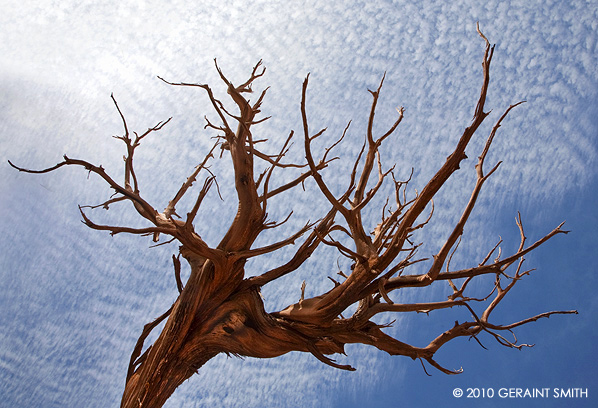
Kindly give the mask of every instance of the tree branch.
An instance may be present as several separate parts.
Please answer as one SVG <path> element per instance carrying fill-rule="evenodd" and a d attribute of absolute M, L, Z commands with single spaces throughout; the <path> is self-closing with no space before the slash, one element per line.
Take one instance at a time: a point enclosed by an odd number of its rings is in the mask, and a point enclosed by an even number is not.
<path fill-rule="evenodd" d="M 474 117 L 471 125 L 465 129 L 454 150 L 449 156 L 446 161 L 426 185 L 420 194 L 407 211 L 389 246 L 385 253 L 381 255 L 379 263 L 380 269 L 385 269 L 399 253 L 405 240 L 407 230 L 412 226 L 426 206 L 455 171 L 459 169 L 460 162 L 467 157 L 465 154 L 465 149 L 476 131 L 488 114 L 483 111 L 490 78 L 489 70 L 494 48 L 481 33 L 478 26 L 478 32 L 485 41 L 486 45 L 482 64 L 483 68 L 483 82 L 479 97 L 474 114 Z"/>

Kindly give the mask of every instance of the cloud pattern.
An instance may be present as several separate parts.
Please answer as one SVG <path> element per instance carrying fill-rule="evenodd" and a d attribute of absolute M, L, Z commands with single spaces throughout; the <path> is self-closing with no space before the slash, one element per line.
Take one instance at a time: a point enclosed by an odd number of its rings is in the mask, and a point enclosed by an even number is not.
<path fill-rule="evenodd" d="M 506 120 L 489 159 L 504 161 L 499 177 L 491 180 L 493 194 L 482 198 L 479 212 L 473 220 L 473 242 L 487 239 L 476 232 L 495 207 L 505 206 L 521 188 L 527 195 L 519 200 L 524 208 L 548 197 L 557 201 L 589 184 L 596 176 L 597 37 L 598 8 L 586 2 L 495 1 L 417 2 L 395 1 L 311 1 L 254 1 L 250 6 L 241 1 L 183 2 L 131 1 L 112 4 L 65 1 L 48 8 L 28 1 L 11 3 L 0 17 L 2 34 L 0 150 L 21 165 L 35 167 L 55 162 L 64 153 L 100 162 L 115 175 L 120 169 L 121 148 L 107 136 L 121 132 L 121 125 L 108 96 L 114 92 L 131 125 L 141 130 L 173 115 L 175 123 L 142 146 L 137 163 L 148 181 L 144 193 L 151 202 L 162 202 L 202 157 L 210 143 L 201 118 L 211 111 L 204 97 L 185 89 L 168 88 L 154 77 L 158 74 L 170 80 L 208 82 L 221 94 L 212 59 L 216 57 L 233 82 L 242 80 L 260 57 L 268 68 L 263 84 L 272 86 L 263 110 L 273 118 L 263 132 L 276 141 L 300 127 L 299 95 L 302 79 L 311 71 L 308 109 L 314 127 L 329 126 L 331 138 L 339 134 L 350 119 L 354 119 L 350 143 L 342 146 L 342 154 L 354 154 L 359 149 L 370 101 L 366 88 L 375 88 L 386 71 L 386 80 L 379 106 L 377 128 L 381 132 L 395 120 L 395 106 L 406 106 L 406 116 L 397 138 L 384 153 L 385 164 L 397 163 L 404 176 L 415 166 L 414 188 L 426 180 L 443 160 L 471 117 L 480 84 L 482 43 L 475 33 L 476 20 L 490 39 L 497 42 L 488 104 L 495 119 L 511 103 L 528 100 Z M 167 309 L 176 294 L 168 259 L 175 247 L 146 250 L 136 237 L 107 237 L 81 226 L 75 204 L 100 202 L 108 193 L 75 169 L 41 177 L 21 175 L 3 166 L 0 180 L 2 213 L 16 214 L 0 226 L 4 250 L 0 260 L 0 326 L 0 392 L 11 407 L 113 406 L 118 403 L 128 356 L 142 325 Z M 340 389 L 367 393 L 386 368 L 398 376 L 414 368 L 363 347 L 352 347 L 346 361 L 358 367 L 358 375 L 331 370 L 308 355 L 293 354 L 269 361 L 216 358 L 178 390 L 166 406 L 336 406 Z M 319 255 L 301 272 L 263 290 L 269 308 L 283 307 L 298 296 L 301 280 L 308 279 L 308 291 L 327 290 L 325 272 L 335 268 L 336 258 Z M 472 180 L 465 170 L 443 193 L 437 228 L 430 231 L 433 251 L 456 210 L 462 206 Z M 280 218 L 291 206 L 296 213 L 288 229 L 302 225 L 317 197 L 311 193 L 293 203 L 281 202 Z M 350 164 L 345 160 L 325 175 L 327 181 L 340 189 L 347 182 L 340 177 Z M 105 216 L 113 222 L 136 223 L 135 219 L 113 209 Z M 463 260 L 482 251 L 473 245 L 463 248 Z M 478 140 L 469 155 L 474 158 L 484 142 Z M 281 258 L 269 258 L 261 268 L 272 265 Z M 395 324 L 409 332 L 409 320 Z M 206 208 L 205 219 L 216 219 Z"/>

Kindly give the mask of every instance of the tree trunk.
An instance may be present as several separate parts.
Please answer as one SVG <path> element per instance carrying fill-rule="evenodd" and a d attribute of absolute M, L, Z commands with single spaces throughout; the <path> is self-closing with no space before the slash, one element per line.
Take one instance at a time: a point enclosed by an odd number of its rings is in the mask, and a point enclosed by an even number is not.
<path fill-rule="evenodd" d="M 234 281 L 226 280 L 216 283 L 215 276 L 242 276 L 243 263 L 224 264 L 217 267 L 210 261 L 203 263 L 187 251 L 182 250 L 192 269 L 191 276 L 171 310 L 170 314 L 161 334 L 152 346 L 139 359 L 134 356 L 136 371 L 131 368 L 122 399 L 121 408 L 160 408 L 180 384 L 190 377 L 209 360 L 220 353 L 265 358 L 277 357 L 292 350 L 308 351 L 305 340 L 300 333 L 286 326 L 283 320 L 272 317 L 266 312 L 258 288 L 251 286 L 241 287 Z M 230 269 L 228 274 L 221 273 L 222 266 Z M 326 351 L 337 352 L 336 348 L 325 347 Z"/>
<path fill-rule="evenodd" d="M 169 355 L 166 357 L 153 359 L 152 364 L 145 364 L 142 370 L 139 370 L 130 377 L 126 385 L 121 402 L 121 408 L 161 408 L 167 400 L 172 394 L 183 382 L 194 374 L 200 367 L 218 353 L 205 349 L 200 351 L 195 352 L 193 358 L 194 367 L 192 369 L 187 361 L 186 357 L 181 355 Z M 158 347 L 158 342 L 152 347 Z"/>

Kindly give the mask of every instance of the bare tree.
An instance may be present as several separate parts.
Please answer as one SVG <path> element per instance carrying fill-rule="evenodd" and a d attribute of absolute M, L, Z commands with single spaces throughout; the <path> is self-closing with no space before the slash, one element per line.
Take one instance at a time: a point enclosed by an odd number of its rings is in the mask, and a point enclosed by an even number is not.
<path fill-rule="evenodd" d="M 409 267 L 424 260 L 417 256 L 418 245 L 412 238 L 415 232 L 427 226 L 432 217 L 433 199 L 466 157 L 465 149 L 487 115 L 484 109 L 494 48 L 478 29 L 485 43 L 482 86 L 472 122 L 464 131 L 453 151 L 419 193 L 407 194 L 408 181 L 397 181 L 392 168 L 384 169 L 380 154 L 381 145 L 393 135 L 403 117 L 403 108 L 399 109 L 397 119 L 384 135 L 374 135 L 375 114 L 384 76 L 376 90 L 370 91 L 372 100 L 363 147 L 355 159 L 344 192 L 334 195 L 321 173 L 332 162 L 331 151 L 345 138 L 349 125 L 338 140 L 319 153 L 313 152 L 312 143 L 327 130 L 309 130 L 307 102 L 308 75 L 303 84 L 301 97 L 302 135 L 306 163 L 284 163 L 294 132 L 291 132 L 278 153 L 266 154 L 262 147 L 267 140 L 254 139 L 254 128 L 268 118 L 258 118 L 267 89 L 252 103 L 246 96 L 265 72 L 260 60 L 244 83 L 234 86 L 215 64 L 236 112 L 227 109 L 206 84 L 164 82 L 177 86 L 201 88 L 206 93 L 217 116 L 217 122 L 207 119 L 206 127 L 219 133 L 214 144 L 161 213 L 141 196 L 133 162 L 134 152 L 145 137 L 162 129 L 171 119 L 159 123 L 141 134 L 130 133 L 124 116 L 113 98 L 124 127 L 124 134 L 118 137 L 126 146 L 123 184 L 111 178 L 101 166 L 64 156 L 64 161 L 44 170 L 30 170 L 11 165 L 27 173 L 47 173 L 64 166 L 80 166 L 104 180 L 116 192 L 108 201 L 90 208 L 105 207 L 120 201 L 129 201 L 140 216 L 149 222 L 146 228 L 100 225 L 91 221 L 82 205 L 80 210 L 84 223 L 92 229 L 152 236 L 156 243 L 162 234 L 180 243 L 180 254 L 173 257 L 174 271 L 179 294 L 170 309 L 154 321 L 145 325 L 131 355 L 121 407 L 161 407 L 178 386 L 219 353 L 270 359 L 295 350 L 308 352 L 324 363 L 343 370 L 355 370 L 351 366 L 339 364 L 327 356 L 344 352 L 344 344 L 357 343 L 373 346 L 392 355 L 409 356 L 448 374 L 459 373 L 441 366 L 433 356 L 446 343 L 458 337 L 476 338 L 484 331 L 502 345 L 519 349 L 527 345 L 518 343 L 512 332 L 517 327 L 554 314 L 571 314 L 577 311 L 551 311 L 509 324 L 491 323 L 492 312 L 514 286 L 530 272 L 523 268 L 524 256 L 557 234 L 567 233 L 560 225 L 533 243 L 527 243 L 520 215 L 517 219 L 521 237 L 518 250 L 503 257 L 497 243 L 478 264 L 467 269 L 451 270 L 450 260 L 484 183 L 499 168 L 500 162 L 488 170 L 484 168 L 486 156 L 497 131 L 506 115 L 521 102 L 509 106 L 493 127 L 475 167 L 477 179 L 460 218 L 439 250 L 428 262 L 427 272 L 422 274 L 406 273 Z M 267 312 L 260 294 L 260 287 L 298 270 L 321 244 L 336 248 L 341 255 L 350 259 L 352 266 L 333 279 L 334 287 L 318 296 L 305 299 L 305 282 L 299 300 L 282 310 Z M 208 192 L 216 183 L 215 175 L 208 169 L 208 163 L 215 159 L 217 146 L 222 150 L 220 156 L 230 157 L 233 169 L 238 210 L 226 232 L 216 247 L 208 246 L 197 229 L 196 216 Z M 259 234 L 284 224 L 267 220 L 267 207 L 273 198 L 294 191 L 310 178 L 329 204 L 328 212 L 315 222 L 308 222 L 292 235 L 262 247 L 253 247 Z M 456 307 L 468 308 L 472 320 L 454 323 L 423 347 L 407 344 L 383 332 L 384 326 L 371 321 L 373 317 L 382 313 L 425 312 Z M 394 292 L 404 288 L 427 287 L 432 285 L 447 285 L 453 293 L 445 300 L 421 303 L 395 303 L 392 299 Z M 280 262 L 280 266 L 256 276 L 245 277 L 246 261 L 295 244 L 299 239 L 300 243 L 291 257 Z M 362 215 L 386 181 L 394 188 L 394 197 L 377 210 L 383 215 L 377 225 L 364 225 Z M 177 213 L 177 204 L 201 175 L 205 177 L 194 204 L 182 218 Z M 470 297 L 468 286 L 473 279 L 487 275 L 496 277 L 484 298 Z M 271 185 L 273 172 L 295 171 L 292 181 L 276 186 Z M 148 334 L 166 319 L 158 339 L 142 353 Z M 181 255 L 189 263 L 190 275 L 184 286 L 181 277 Z M 265 170 L 257 174 L 257 161 Z"/>

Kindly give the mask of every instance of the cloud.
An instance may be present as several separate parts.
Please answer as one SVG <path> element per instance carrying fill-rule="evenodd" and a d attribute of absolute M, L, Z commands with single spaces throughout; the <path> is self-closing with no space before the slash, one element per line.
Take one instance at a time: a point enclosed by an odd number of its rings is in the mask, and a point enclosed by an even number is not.
<path fill-rule="evenodd" d="M 406 106 L 406 115 L 395 140 L 388 145 L 383 158 L 388 167 L 397 161 L 400 178 L 415 168 L 413 187 L 418 187 L 439 167 L 471 118 L 480 87 L 483 44 L 475 32 L 476 20 L 496 47 L 488 105 L 493 111 L 455 182 L 443 190 L 427 255 L 432 254 L 446 235 L 447 226 L 469 195 L 473 163 L 492 124 L 508 105 L 525 98 L 529 103 L 516 109 L 503 124 L 488 161 L 504 160 L 499 174 L 490 181 L 469 231 L 472 244 L 463 244 L 463 262 L 485 251 L 497 234 L 482 235 L 483 220 L 524 190 L 527 209 L 539 199 L 561 200 L 594 180 L 596 159 L 597 9 L 582 1 L 548 5 L 543 2 L 323 2 L 181 2 L 64 2 L 49 9 L 27 1 L 8 5 L 0 18 L 2 35 L 0 147 L 14 161 L 32 167 L 53 164 L 65 153 L 103 164 L 113 175 L 121 171 L 122 145 L 109 137 L 122 131 L 122 125 L 109 97 L 113 91 L 132 128 L 142 131 L 173 114 L 173 123 L 140 147 L 138 160 L 143 193 L 160 208 L 204 155 L 213 134 L 203 129 L 203 114 L 213 117 L 206 97 L 195 90 L 168 87 L 154 77 L 159 74 L 169 80 L 210 83 L 219 96 L 225 94 L 213 66 L 214 57 L 233 81 L 243 81 L 256 61 L 263 57 L 268 72 L 260 85 L 271 86 L 263 111 L 274 118 L 262 127 L 265 135 L 281 141 L 291 129 L 300 130 L 299 104 L 301 81 L 311 71 L 308 110 L 314 128 L 328 126 L 328 141 L 336 138 L 350 119 L 354 120 L 347 143 L 338 152 L 355 155 L 361 145 L 371 99 L 366 88 L 375 88 L 387 70 L 375 127 L 382 132 L 396 119 L 396 106 Z M 143 324 L 165 311 L 176 294 L 168 260 L 173 247 L 146 252 L 145 242 L 87 231 L 78 221 L 76 203 L 98 203 L 108 194 L 82 172 L 68 170 L 39 178 L 18 174 L 5 166 L 0 169 L 3 194 L 0 205 L 4 213 L 19 215 L 0 227 L 6 251 L 1 257 L 2 308 L 16 313 L 4 325 L 10 330 L 0 339 L 1 389 L 14 406 L 43 405 L 115 404 L 121 391 L 126 361 Z M 291 355 L 273 361 L 215 359 L 176 393 L 169 406 L 200 406 L 207 401 L 235 406 L 240 396 L 272 406 L 291 401 L 303 406 L 332 406 L 338 390 L 354 386 L 367 390 L 375 382 L 378 360 L 382 368 L 402 366 L 374 351 L 355 348 L 346 359 L 361 370 L 351 376 L 324 366 L 310 356 Z M 328 289 L 326 273 L 335 267 L 336 259 L 323 256 L 310 260 L 310 267 L 265 290 L 268 307 L 278 308 L 296 300 L 302 279 L 308 279 L 310 291 Z M 316 191 L 298 199 L 289 231 L 312 217 Z M 328 182 L 342 190 L 350 160 L 342 160 L 324 174 Z M 108 214 L 94 213 L 121 222 L 138 222 L 115 207 Z M 205 225 L 210 242 L 217 241 L 219 223 Z M 288 213 L 287 208 L 270 214 L 280 220 Z M 265 268 L 282 258 L 265 259 Z M 231 188 L 222 183 L 223 194 L 232 194 Z M 301 158 L 300 142 L 294 154 Z M 208 210 L 205 219 L 216 219 Z"/>

